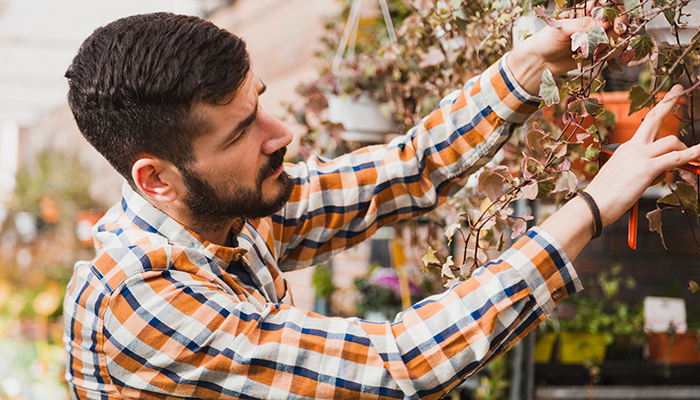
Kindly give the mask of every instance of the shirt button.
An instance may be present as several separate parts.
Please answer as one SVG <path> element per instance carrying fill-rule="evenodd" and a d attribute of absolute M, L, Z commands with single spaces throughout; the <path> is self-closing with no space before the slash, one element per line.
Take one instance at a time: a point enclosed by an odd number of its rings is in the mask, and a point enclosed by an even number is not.
<path fill-rule="evenodd" d="M 552 293 L 552 297 L 554 301 L 559 301 L 562 297 L 562 295 L 561 290 L 557 289 Z"/>
<path fill-rule="evenodd" d="M 236 262 L 240 261 L 243 255 L 242 253 L 238 252 L 237 252 L 233 254 L 233 261 L 237 261 Z"/>

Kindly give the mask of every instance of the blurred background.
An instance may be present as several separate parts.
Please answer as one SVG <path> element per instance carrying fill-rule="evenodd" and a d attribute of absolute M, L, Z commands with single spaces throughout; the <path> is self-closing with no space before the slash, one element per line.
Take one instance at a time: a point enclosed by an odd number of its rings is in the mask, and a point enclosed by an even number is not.
<path fill-rule="evenodd" d="M 122 179 L 80 135 L 66 101 L 67 83 L 64 74 L 81 43 L 96 28 L 124 16 L 159 11 L 196 15 L 210 20 L 244 38 L 248 44 L 256 73 L 267 83 L 268 91 L 261 99 L 262 106 L 282 118 L 286 112 L 285 104 L 295 101 L 297 84 L 315 75 L 317 61 L 313 56 L 320 48 L 326 18 L 338 13 L 340 2 L 324 0 L 0 0 L 0 399 L 64 399 L 69 397 L 63 379 L 65 354 L 62 343 L 62 299 L 75 261 L 93 257 L 90 228 L 106 209 L 119 199 Z M 314 308 L 314 294 L 312 290 L 298 290 L 297 305 L 309 309 Z M 294 285 L 311 286 L 311 271 L 303 271 L 290 277 Z"/>

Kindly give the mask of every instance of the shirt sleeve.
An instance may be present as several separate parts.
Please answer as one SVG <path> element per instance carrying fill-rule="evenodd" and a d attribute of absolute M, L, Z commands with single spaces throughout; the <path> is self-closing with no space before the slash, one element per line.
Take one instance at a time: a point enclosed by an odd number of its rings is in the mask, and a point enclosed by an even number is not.
<path fill-rule="evenodd" d="M 259 309 L 228 294 L 215 284 L 201 277 L 178 271 L 150 271 L 131 277 L 111 296 L 104 318 L 104 350 L 111 379 L 125 398 L 267 398 L 274 399 L 301 398 L 382 398 L 437 399 L 508 349 L 547 315 L 558 301 L 582 288 L 570 262 L 559 246 L 547 233 L 533 228 L 499 259 L 476 272 L 472 278 L 455 285 L 442 294 L 430 297 L 398 315 L 393 323 L 375 323 L 355 319 L 328 318 L 286 305 L 269 303 Z"/>
<path fill-rule="evenodd" d="M 295 180 L 295 189 L 284 209 L 272 217 L 272 230 L 275 251 L 283 271 L 316 264 L 329 258 L 337 252 L 361 242 L 373 234 L 379 227 L 428 212 L 441 204 L 465 184 L 470 174 L 476 171 L 487 162 L 510 136 L 516 127 L 524 122 L 539 107 L 540 99 L 530 95 L 518 85 L 508 68 L 505 56 L 481 75 L 471 80 L 462 88 L 445 97 L 434 111 L 406 134 L 383 146 L 370 146 L 332 160 L 313 157 L 306 162 L 287 166 L 286 170 Z"/>

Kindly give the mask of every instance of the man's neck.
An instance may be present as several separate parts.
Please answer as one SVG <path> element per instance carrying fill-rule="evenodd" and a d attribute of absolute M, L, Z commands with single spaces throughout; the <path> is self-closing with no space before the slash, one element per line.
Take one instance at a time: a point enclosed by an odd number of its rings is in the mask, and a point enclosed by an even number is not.
<path fill-rule="evenodd" d="M 147 196 L 141 196 L 156 208 L 198 235 L 204 240 L 217 245 L 226 246 L 229 235 L 232 231 L 236 236 L 242 228 L 243 223 L 241 218 L 228 218 L 222 217 L 202 218 L 194 217 L 187 209 L 175 207 L 172 205 L 158 202 Z"/>
<path fill-rule="evenodd" d="M 211 243 L 224 246 L 230 246 L 231 241 L 230 237 L 233 231 L 236 235 L 240 229 L 235 228 L 240 225 L 239 223 L 239 219 L 230 220 L 225 218 L 221 218 L 216 221 L 211 221 L 193 220 L 193 218 L 186 218 L 187 222 L 184 225 L 199 235 L 203 239 Z"/>

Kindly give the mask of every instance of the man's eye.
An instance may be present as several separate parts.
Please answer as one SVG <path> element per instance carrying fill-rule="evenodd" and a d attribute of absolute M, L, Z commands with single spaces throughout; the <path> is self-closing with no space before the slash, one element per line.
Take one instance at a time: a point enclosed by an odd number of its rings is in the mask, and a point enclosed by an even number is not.
<path fill-rule="evenodd" d="M 246 133 L 247 131 L 247 129 L 245 129 L 240 132 L 240 134 L 229 144 L 233 144 L 236 143 L 242 139 Z"/>

